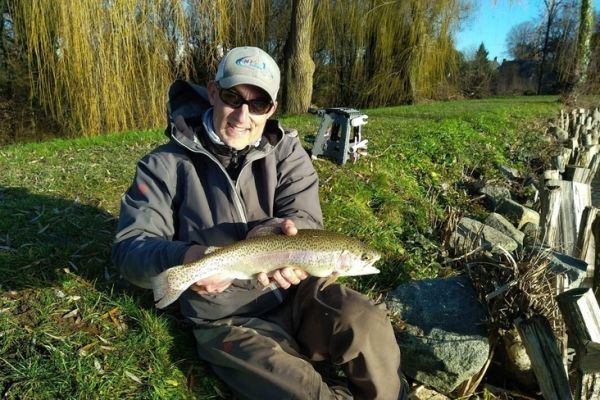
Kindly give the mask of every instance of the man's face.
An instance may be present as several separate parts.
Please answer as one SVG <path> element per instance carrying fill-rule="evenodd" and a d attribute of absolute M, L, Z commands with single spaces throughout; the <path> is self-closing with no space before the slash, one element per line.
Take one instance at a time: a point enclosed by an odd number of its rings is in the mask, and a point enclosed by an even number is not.
<path fill-rule="evenodd" d="M 261 137 L 267 120 L 276 110 L 277 103 L 265 114 L 260 115 L 250 112 L 248 104 L 243 104 L 239 107 L 235 108 L 223 102 L 219 94 L 219 85 L 212 80 L 208 85 L 209 100 L 213 108 L 213 122 L 215 131 L 219 138 L 227 145 L 238 150 L 242 149 L 249 145 L 254 143 Z M 269 96 L 260 89 L 254 86 L 242 84 L 228 89 L 234 91 L 247 101 L 256 100 L 268 100 Z"/>

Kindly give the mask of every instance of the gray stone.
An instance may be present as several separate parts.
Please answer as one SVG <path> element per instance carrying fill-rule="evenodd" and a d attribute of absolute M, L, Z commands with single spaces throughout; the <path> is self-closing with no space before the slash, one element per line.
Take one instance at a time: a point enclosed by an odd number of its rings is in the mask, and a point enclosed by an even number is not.
<path fill-rule="evenodd" d="M 459 222 L 456 230 L 452 234 L 450 240 L 450 246 L 454 249 L 456 254 L 465 254 L 474 249 L 480 246 L 487 250 L 489 250 L 493 253 L 499 254 L 503 253 L 500 247 L 509 252 L 515 251 L 519 245 L 514 239 L 493 228 L 471 218 L 463 217 Z"/>
<path fill-rule="evenodd" d="M 513 224 L 501 215 L 497 213 L 492 213 L 485 219 L 485 224 L 493 228 L 510 237 L 518 243 L 522 248 L 525 234 L 521 231 L 516 228 Z"/>
<path fill-rule="evenodd" d="M 533 223 L 529 222 L 524 224 L 521 230 L 524 234 L 524 245 L 532 245 L 539 242 L 541 233 L 540 226 Z"/>
<path fill-rule="evenodd" d="M 552 134 L 556 139 L 560 141 L 564 141 L 568 139 L 569 137 L 569 133 L 565 130 L 551 123 L 550 122 L 548 132 Z"/>
<path fill-rule="evenodd" d="M 444 395 L 424 386 L 418 386 L 414 391 L 410 393 L 409 399 L 412 400 L 449 400 L 450 398 Z"/>
<path fill-rule="evenodd" d="M 388 308 L 404 322 L 404 330 L 398 334 L 398 340 L 401 350 L 403 371 L 412 378 L 445 394 L 449 394 L 465 381 L 478 373 L 486 363 L 490 349 L 484 326 L 486 315 L 484 308 L 480 303 L 469 279 L 465 277 L 454 277 L 447 279 L 423 280 L 401 285 L 388 295 L 386 302 Z"/>
<path fill-rule="evenodd" d="M 492 209 L 494 209 L 503 201 L 507 199 L 511 199 L 511 194 L 509 189 L 505 187 L 499 186 L 490 185 L 486 185 L 479 190 L 481 194 L 485 195 L 486 199 L 489 203 Z"/>
<path fill-rule="evenodd" d="M 521 174 L 517 169 L 502 165 L 498 166 L 499 171 L 504 174 L 507 178 L 514 180 L 522 178 Z"/>
<path fill-rule="evenodd" d="M 519 229 L 529 222 L 539 226 L 540 220 L 540 216 L 538 212 L 522 205 L 517 202 L 513 200 L 507 199 L 500 203 L 495 211 L 503 215 L 508 219 L 515 222 L 516 227 Z"/>

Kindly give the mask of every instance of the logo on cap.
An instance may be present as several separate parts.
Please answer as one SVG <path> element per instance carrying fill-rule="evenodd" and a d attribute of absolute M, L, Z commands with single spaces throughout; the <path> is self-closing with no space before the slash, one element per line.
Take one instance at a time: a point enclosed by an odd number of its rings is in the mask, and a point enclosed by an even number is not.
<path fill-rule="evenodd" d="M 246 56 L 241 58 L 240 58 L 235 61 L 236 65 L 242 66 L 243 67 L 247 67 L 264 72 L 269 72 L 267 69 L 266 63 L 260 61 L 251 56 Z M 272 78 L 272 74 L 269 73 L 271 76 Z"/>

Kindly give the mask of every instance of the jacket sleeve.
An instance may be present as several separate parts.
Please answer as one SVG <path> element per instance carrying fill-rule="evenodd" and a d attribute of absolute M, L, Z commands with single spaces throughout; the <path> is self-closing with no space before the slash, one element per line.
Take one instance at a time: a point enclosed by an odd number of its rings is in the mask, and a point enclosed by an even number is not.
<path fill-rule="evenodd" d="M 283 155 L 278 164 L 278 185 L 275 192 L 274 212 L 276 217 L 282 220 L 286 218 L 291 218 L 299 229 L 322 229 L 323 225 L 321 208 L 319 200 L 318 185 L 318 176 L 309 157 L 297 137 L 287 136 L 283 139 L 289 142 L 282 148 Z"/>
<path fill-rule="evenodd" d="M 174 168 L 169 169 L 162 159 L 155 154 L 149 154 L 138 163 L 133 183 L 122 198 L 118 227 L 112 251 L 112 260 L 126 279 L 138 286 L 146 288 L 151 288 L 150 278 L 158 274 L 167 268 L 180 264 L 190 243 L 172 240 L 175 233 L 175 223 L 173 215 L 176 181 Z"/>

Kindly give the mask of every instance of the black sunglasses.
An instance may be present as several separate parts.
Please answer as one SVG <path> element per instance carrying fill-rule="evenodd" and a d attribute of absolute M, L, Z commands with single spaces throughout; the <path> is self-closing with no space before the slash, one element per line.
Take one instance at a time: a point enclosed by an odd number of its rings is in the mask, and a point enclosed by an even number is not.
<path fill-rule="evenodd" d="M 234 108 L 238 108 L 247 103 L 250 113 L 257 115 L 263 115 L 267 113 L 271 110 L 273 106 L 273 102 L 271 100 L 263 99 L 256 99 L 246 100 L 244 97 L 234 90 L 230 89 L 219 88 L 219 96 L 221 100 L 227 105 Z"/>

